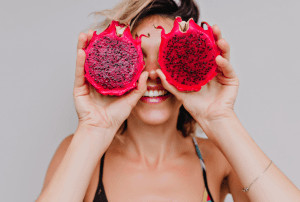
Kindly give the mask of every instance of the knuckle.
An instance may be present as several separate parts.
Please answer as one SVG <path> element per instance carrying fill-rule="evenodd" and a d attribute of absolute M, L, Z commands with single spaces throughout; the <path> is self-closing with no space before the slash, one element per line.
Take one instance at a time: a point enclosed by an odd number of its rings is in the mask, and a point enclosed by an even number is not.
<path fill-rule="evenodd" d="M 214 27 L 214 29 L 219 30 L 219 26 L 216 24 L 215 24 L 211 27 Z"/>
<path fill-rule="evenodd" d="M 75 97 L 75 98 L 79 96 L 85 95 L 87 90 L 86 86 L 83 86 L 79 87 L 74 87 L 73 92 L 73 97 Z"/>
<path fill-rule="evenodd" d="M 80 33 L 78 38 L 80 39 L 78 40 L 85 40 L 86 38 L 86 34 L 81 32 L 82 33 Z"/>
<path fill-rule="evenodd" d="M 78 89 L 79 88 L 74 88 L 73 91 L 73 97 L 76 98 L 80 93 Z"/>
<path fill-rule="evenodd" d="M 85 51 L 81 49 L 78 49 L 77 52 L 77 56 L 80 58 L 85 57 Z"/>
<path fill-rule="evenodd" d="M 228 42 L 224 39 L 223 40 L 224 45 L 228 52 L 230 50 L 230 46 Z"/>
<path fill-rule="evenodd" d="M 226 38 L 222 38 L 219 40 L 223 43 L 227 43 L 225 39 Z"/>
<path fill-rule="evenodd" d="M 227 41 L 223 38 L 221 38 L 220 40 L 219 38 L 218 44 L 222 46 L 224 49 L 228 49 L 229 47 L 229 45 Z"/>
<path fill-rule="evenodd" d="M 78 49 L 77 52 L 78 55 L 81 55 L 83 53 L 82 49 Z"/>
<path fill-rule="evenodd" d="M 231 65 L 230 61 L 226 58 L 224 58 L 226 65 L 231 67 Z"/>
<path fill-rule="evenodd" d="M 225 46 L 229 48 L 229 44 L 226 40 L 226 39 L 223 38 L 222 40 Z"/>
<path fill-rule="evenodd" d="M 224 67 L 229 67 L 229 65 L 226 59 L 222 61 L 221 66 Z"/>
<path fill-rule="evenodd" d="M 92 29 L 89 29 L 88 32 L 88 34 L 92 35 L 94 32 Z"/>
<path fill-rule="evenodd" d="M 221 63 L 221 66 L 224 67 L 229 67 L 230 65 L 229 61 L 225 58 L 224 57 Z"/>

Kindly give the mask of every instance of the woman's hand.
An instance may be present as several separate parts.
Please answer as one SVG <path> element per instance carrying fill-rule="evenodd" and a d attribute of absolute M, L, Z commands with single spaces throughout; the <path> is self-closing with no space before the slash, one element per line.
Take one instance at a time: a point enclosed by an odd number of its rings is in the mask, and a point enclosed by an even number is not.
<path fill-rule="evenodd" d="M 218 46 L 221 51 L 221 55 L 216 58 L 216 62 L 218 66 L 219 73 L 209 82 L 204 86 L 202 86 L 201 90 L 197 92 L 181 92 L 167 82 L 164 75 L 160 69 L 157 70 L 157 72 L 162 81 L 163 86 L 180 100 L 185 108 L 201 126 L 207 122 L 224 118 L 230 115 L 233 111 L 234 104 L 238 91 L 239 81 L 229 61 L 230 59 L 230 48 L 228 43 L 222 38 L 220 30 L 217 25 L 212 26 L 212 27 L 217 46 Z"/>
<path fill-rule="evenodd" d="M 146 90 L 146 83 L 148 76 L 148 72 L 143 72 L 140 77 L 137 89 L 132 90 L 129 94 L 119 97 L 111 96 L 104 96 L 97 92 L 85 79 L 84 73 L 85 75 L 84 67 L 86 56 L 85 51 L 83 50 L 91 39 L 94 32 L 90 30 L 88 34 L 82 33 L 80 34 L 77 47 L 77 56 L 75 78 L 73 94 L 76 109 L 79 121 L 78 127 L 87 127 L 98 133 L 105 131 L 114 136 L 117 131 L 121 125 L 126 119 L 129 115 L 132 109 Z"/>

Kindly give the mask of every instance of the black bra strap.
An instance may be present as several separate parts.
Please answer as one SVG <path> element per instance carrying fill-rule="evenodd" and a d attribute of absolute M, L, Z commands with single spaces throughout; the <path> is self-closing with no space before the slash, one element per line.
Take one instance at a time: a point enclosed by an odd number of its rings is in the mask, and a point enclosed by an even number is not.
<path fill-rule="evenodd" d="M 102 180 L 103 174 L 103 167 L 104 163 L 105 153 L 104 153 L 101 159 L 100 168 L 99 180 L 101 187 L 102 191 L 103 189 L 103 184 Z"/>
<path fill-rule="evenodd" d="M 206 170 L 202 168 L 204 181 L 207 192 L 211 200 L 211 202 L 214 202 L 213 198 L 210 192 L 207 181 Z"/>
<path fill-rule="evenodd" d="M 100 202 L 105 201 L 105 202 L 107 201 L 105 192 L 102 179 L 103 175 L 103 167 L 104 163 L 105 153 L 104 153 L 101 159 L 100 165 L 99 180 L 97 189 L 95 195 L 93 202 Z"/>
<path fill-rule="evenodd" d="M 210 192 L 208 185 L 206 173 L 206 168 L 203 157 L 202 156 L 197 142 L 195 137 L 193 137 L 193 141 L 195 146 L 195 148 L 197 155 L 200 160 L 201 167 L 202 167 L 204 182 L 206 189 L 208 194 L 211 199 L 212 202 L 214 202 L 214 201 Z"/>

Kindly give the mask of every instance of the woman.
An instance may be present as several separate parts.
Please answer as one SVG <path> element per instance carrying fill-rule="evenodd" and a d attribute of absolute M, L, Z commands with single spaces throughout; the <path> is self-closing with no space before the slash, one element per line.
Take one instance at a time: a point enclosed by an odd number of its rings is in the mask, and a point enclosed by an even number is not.
<path fill-rule="evenodd" d="M 232 194 L 234 201 L 300 201 L 300 192 L 260 149 L 251 138 L 238 119 L 233 109 L 238 90 L 239 81 L 229 61 L 230 57 L 229 45 L 222 37 L 219 29 L 216 25 L 212 27 L 217 44 L 222 52 L 215 60 L 221 72 L 198 92 L 179 92 L 167 82 L 164 75 L 161 71 L 157 60 L 161 31 L 153 28 L 161 24 L 168 32 L 172 29 L 174 18 L 179 15 L 185 20 L 191 18 L 198 19 L 198 9 L 192 0 L 182 0 L 179 7 L 171 0 L 139 0 L 131 1 L 124 1 L 111 11 L 105 11 L 107 16 L 114 14 L 111 18 L 118 20 L 123 23 L 130 22 L 133 37 L 143 34 L 150 36 L 141 40 L 145 63 L 145 68 L 140 77 L 137 88 L 130 93 L 119 98 L 100 95 L 89 85 L 85 82 L 84 71 L 85 54 L 83 50 L 92 36 L 92 30 L 87 34 L 80 34 L 78 43 L 76 71 L 74 87 L 74 99 L 79 121 L 76 132 L 63 140 L 56 152 L 49 166 L 42 191 L 37 201 L 136 201 L 223 201 L 228 192 Z M 167 90 L 171 95 L 165 100 L 143 96 L 145 92 L 153 89 L 160 90 Z M 195 121 L 203 130 L 209 139 L 196 138 L 192 137 Z M 103 25 L 107 25 L 112 19 L 108 18 Z"/>

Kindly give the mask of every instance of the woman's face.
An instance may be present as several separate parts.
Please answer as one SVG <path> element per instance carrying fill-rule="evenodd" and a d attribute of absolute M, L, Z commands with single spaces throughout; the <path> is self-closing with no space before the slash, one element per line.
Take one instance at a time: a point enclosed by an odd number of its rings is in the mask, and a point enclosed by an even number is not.
<path fill-rule="evenodd" d="M 166 33 L 170 32 L 173 26 L 173 20 L 168 18 L 162 17 L 158 15 L 154 15 L 143 19 L 133 31 L 132 34 L 134 36 L 139 36 L 143 34 L 150 37 L 142 37 L 142 43 L 141 45 L 144 57 L 145 65 L 144 71 L 149 71 L 149 77 L 147 83 L 147 91 L 144 95 L 139 101 L 136 106 L 133 110 L 131 115 L 132 115 L 139 119 L 147 124 L 154 125 L 163 123 L 167 121 L 171 118 L 175 118 L 177 119 L 179 110 L 181 103 L 173 95 L 169 93 L 165 95 L 166 91 L 163 87 L 159 78 L 155 71 L 160 67 L 158 63 L 158 58 L 159 48 L 161 40 L 161 29 L 156 29 L 155 26 L 161 26 L 165 28 Z"/>

